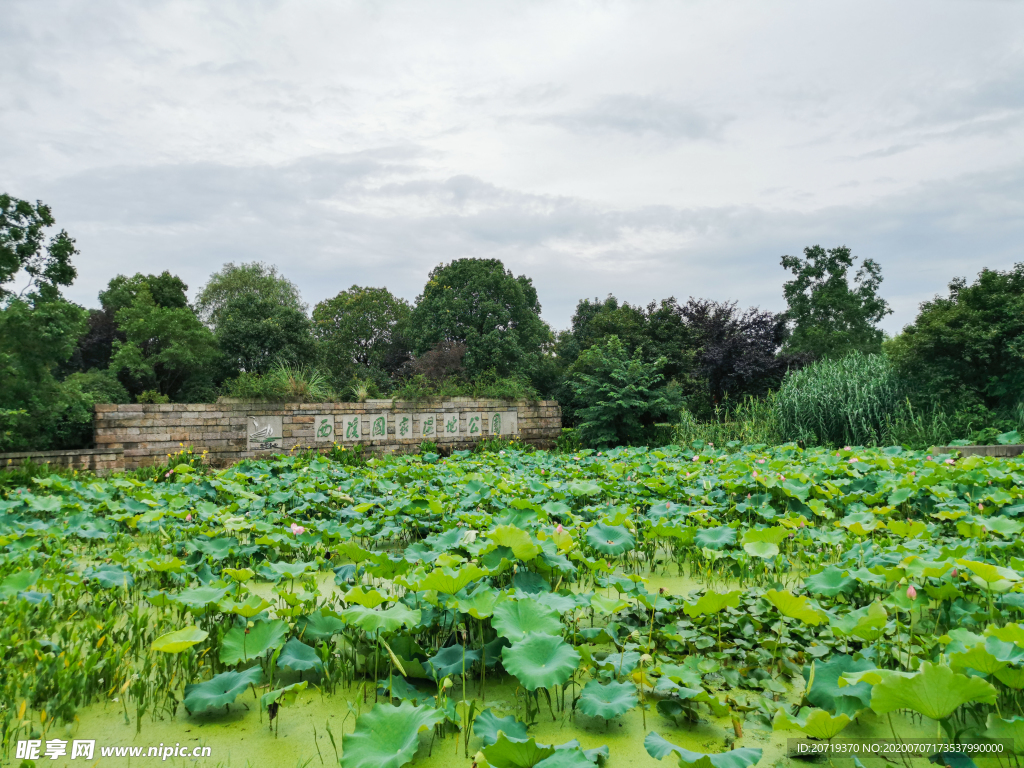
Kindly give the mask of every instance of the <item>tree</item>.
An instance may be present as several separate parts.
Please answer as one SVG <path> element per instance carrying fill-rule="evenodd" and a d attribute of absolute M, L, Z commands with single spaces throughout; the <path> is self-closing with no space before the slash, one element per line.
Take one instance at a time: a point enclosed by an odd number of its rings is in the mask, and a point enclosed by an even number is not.
<path fill-rule="evenodd" d="M 407 302 L 394 296 L 385 288 L 365 288 L 354 285 L 351 288 L 317 304 L 313 311 L 313 332 L 318 342 L 320 358 L 335 375 L 335 380 L 347 379 L 354 375 L 364 375 L 371 370 L 393 374 L 408 358 L 408 345 L 403 334 L 412 310 Z"/>
<path fill-rule="evenodd" d="M 234 370 L 255 374 L 266 374 L 278 363 L 300 366 L 309 364 L 315 356 L 315 346 L 309 318 L 300 310 L 292 306 L 282 304 L 273 299 L 248 296 L 237 296 L 230 299 L 219 311 L 216 335 L 220 348 Z"/>
<path fill-rule="evenodd" d="M 214 336 L 203 324 L 188 305 L 186 296 L 187 286 L 178 278 L 165 271 L 160 276 L 137 274 L 131 278 L 116 276 L 100 296 L 105 311 L 113 312 L 117 328 L 125 337 L 113 339 L 110 368 L 117 373 L 131 394 L 136 397 L 147 391 L 154 391 L 173 400 L 206 398 L 212 394 L 212 381 L 219 356 Z"/>
<path fill-rule="evenodd" d="M 18 294 L 22 297 L 34 291 L 45 297 L 59 292 L 59 286 L 70 286 L 77 274 L 70 261 L 77 253 L 74 240 L 63 230 L 52 236 L 44 247 L 45 230 L 55 224 L 50 207 L 38 201 L 34 204 L 0 193 L 0 300 L 14 292 L 6 286 L 22 271 L 28 276 L 27 284 Z"/>
<path fill-rule="evenodd" d="M 792 357 L 778 356 L 779 349 L 786 337 L 786 317 L 755 308 L 740 313 L 735 302 L 716 302 L 691 298 L 679 311 L 689 329 L 689 334 L 696 348 L 693 376 L 704 383 L 703 389 L 711 399 L 710 405 L 718 405 L 726 398 L 739 399 L 746 395 L 760 395 L 778 386 L 787 369 L 796 362 Z M 697 404 L 691 403 L 691 411 L 702 410 Z"/>
<path fill-rule="evenodd" d="M 786 317 L 794 325 L 785 350 L 794 353 L 807 353 L 816 357 L 839 358 L 855 350 L 868 354 L 880 351 L 884 335 L 876 324 L 892 312 L 885 300 L 877 295 L 882 279 L 880 266 L 872 259 L 865 259 L 858 270 L 851 285 L 847 276 L 855 260 L 848 247 L 843 246 L 826 250 L 816 245 L 804 249 L 805 258 L 786 255 L 781 258 L 782 266 L 793 273 L 794 278 L 784 284 L 784 296 L 788 304 Z"/>
<path fill-rule="evenodd" d="M 247 299 L 267 301 L 305 313 L 308 307 L 302 302 L 297 286 L 278 272 L 277 268 L 260 262 L 244 263 L 239 265 L 229 262 L 219 271 L 213 274 L 197 296 L 195 304 L 197 314 L 212 329 L 217 330 L 226 305 L 234 299 Z"/>
<path fill-rule="evenodd" d="M 921 303 L 917 319 L 886 345 L 887 351 L 920 400 L 936 399 L 957 410 L 979 404 L 992 409 L 1011 409 L 1024 401 L 1024 263 L 1018 263 L 1008 271 L 984 269 L 972 285 L 962 277 L 949 283 L 949 295 Z"/>
<path fill-rule="evenodd" d="M 85 310 L 61 297 L 60 287 L 70 285 L 77 274 L 70 260 L 77 253 L 73 239 L 63 230 L 47 239 L 45 230 L 55 224 L 50 208 L 39 201 L 34 205 L 3 194 L 0 198 L 0 423 L 0 450 L 31 448 L 69 447 L 60 439 L 61 425 L 65 420 L 66 403 L 62 402 L 60 384 L 54 373 L 68 360 L 85 326 Z M 27 284 L 17 294 L 9 285 L 23 273 Z"/>
<path fill-rule="evenodd" d="M 600 448 L 617 445 L 643 444 L 652 440 L 656 423 L 677 421 L 682 403 L 681 391 L 677 385 L 666 384 L 661 370 L 667 361 L 661 358 L 650 363 L 644 361 L 639 350 L 630 356 L 625 346 L 617 336 L 612 335 L 582 353 L 571 369 L 569 383 L 581 405 L 576 415 L 580 422 L 577 428 L 581 439 L 587 445 Z"/>
<path fill-rule="evenodd" d="M 540 317 L 541 307 L 532 281 L 524 276 L 514 277 L 499 260 L 466 258 L 440 265 L 433 270 L 410 318 L 409 336 L 415 354 L 421 355 L 442 341 L 466 343 L 467 348 L 464 365 L 471 378 L 490 370 L 502 376 L 528 372 L 539 356 L 543 346 L 551 341 L 551 331 Z"/>

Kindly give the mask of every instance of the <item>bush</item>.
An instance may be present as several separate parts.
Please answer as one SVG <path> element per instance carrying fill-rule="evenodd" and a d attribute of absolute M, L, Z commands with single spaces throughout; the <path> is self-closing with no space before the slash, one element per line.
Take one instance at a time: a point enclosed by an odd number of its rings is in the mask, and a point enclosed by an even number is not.
<path fill-rule="evenodd" d="M 574 365 L 576 370 L 569 382 L 579 403 L 583 404 L 576 414 L 580 421 L 577 428 L 581 442 L 589 447 L 602 448 L 610 446 L 646 444 L 654 437 L 660 422 L 676 421 L 683 400 L 677 385 L 665 384 L 661 370 L 666 358 L 660 358 L 652 363 L 645 362 L 638 351 L 631 358 L 617 335 L 611 337 L 583 352 Z"/>
<path fill-rule="evenodd" d="M 883 443 L 892 425 L 905 417 L 906 393 L 893 366 L 884 354 L 865 355 L 857 352 L 838 360 L 821 360 L 786 376 L 776 398 L 779 427 L 783 440 L 802 441 L 809 445 L 877 445 Z"/>
<path fill-rule="evenodd" d="M 714 409 L 714 418 L 701 422 L 687 409 L 683 409 L 679 423 L 675 428 L 674 442 L 687 446 L 697 440 L 707 444 L 723 446 L 732 441 L 738 441 L 744 444 L 778 444 L 784 442 L 781 436 L 775 393 L 770 393 L 762 398 L 746 397 L 734 408 L 719 406 Z"/>
<path fill-rule="evenodd" d="M 268 373 L 263 375 L 244 372 L 225 384 L 225 389 L 228 396 L 243 399 L 250 399 L 277 402 L 332 402 L 338 398 L 328 384 L 327 377 L 315 368 L 278 364 Z"/>

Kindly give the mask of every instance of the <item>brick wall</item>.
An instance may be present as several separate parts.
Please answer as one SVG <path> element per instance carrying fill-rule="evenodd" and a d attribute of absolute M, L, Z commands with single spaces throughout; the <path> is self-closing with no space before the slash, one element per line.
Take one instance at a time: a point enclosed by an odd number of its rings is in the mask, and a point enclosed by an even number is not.
<path fill-rule="evenodd" d="M 105 474 L 113 470 L 122 468 L 122 458 L 120 450 L 108 448 L 95 449 L 16 452 L 0 454 L 0 469 L 10 469 L 18 467 L 27 462 L 38 464 L 46 464 L 73 469 L 87 470 L 100 474 Z"/>
<path fill-rule="evenodd" d="M 224 402 L 213 404 L 162 404 L 96 405 L 94 438 L 98 449 L 123 454 L 122 469 L 161 463 L 182 445 L 208 451 L 208 460 L 215 465 L 226 465 L 245 458 L 302 447 L 329 448 L 333 441 L 348 446 L 360 443 L 367 452 L 378 454 L 414 451 L 425 438 L 451 449 L 467 448 L 479 440 L 491 437 L 491 425 L 500 425 L 502 436 L 513 437 L 540 447 L 551 447 L 561 431 L 561 411 L 556 401 L 506 401 L 459 398 L 442 402 L 401 402 L 378 400 L 361 403 L 287 404 Z M 452 434 L 423 435 L 431 417 L 450 426 L 456 417 L 459 423 Z M 264 434 L 263 440 L 274 440 L 270 447 L 254 443 L 256 434 Z M 326 432 L 325 420 L 332 422 L 330 435 L 318 437 L 317 431 Z M 351 420 L 358 416 L 358 439 L 350 438 L 356 429 Z M 400 421 L 408 436 L 398 435 Z M 386 435 L 378 430 L 386 425 Z"/>

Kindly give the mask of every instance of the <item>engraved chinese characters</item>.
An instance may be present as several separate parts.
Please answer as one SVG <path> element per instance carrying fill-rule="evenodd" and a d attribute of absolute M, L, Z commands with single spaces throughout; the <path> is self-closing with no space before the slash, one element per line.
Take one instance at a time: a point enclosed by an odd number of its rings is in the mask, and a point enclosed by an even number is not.
<path fill-rule="evenodd" d="M 314 417 L 314 440 L 318 442 L 331 442 L 336 440 L 335 431 L 335 419 L 334 415 L 324 415 L 322 414 Z"/>

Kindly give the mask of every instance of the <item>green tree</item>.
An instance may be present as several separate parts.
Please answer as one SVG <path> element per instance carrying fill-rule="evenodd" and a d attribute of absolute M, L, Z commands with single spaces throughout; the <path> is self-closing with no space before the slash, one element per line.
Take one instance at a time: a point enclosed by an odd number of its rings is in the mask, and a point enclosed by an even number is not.
<path fill-rule="evenodd" d="M 409 303 L 393 295 L 385 288 L 366 288 L 355 286 L 317 304 L 312 313 L 313 331 L 318 343 L 320 359 L 338 382 L 373 370 L 393 374 L 408 357 L 408 347 L 404 334 L 411 312 Z"/>
<path fill-rule="evenodd" d="M 254 374 L 267 374 L 278 362 L 300 367 L 311 363 L 315 355 L 315 346 L 309 318 L 301 311 L 293 306 L 282 304 L 273 299 L 248 296 L 238 296 L 229 300 L 219 311 L 216 335 L 220 348 L 234 370 Z"/>
<path fill-rule="evenodd" d="M 441 342 L 464 342 L 468 348 L 463 362 L 468 375 L 474 377 L 491 370 L 502 376 L 530 372 L 545 345 L 551 341 L 551 332 L 540 316 L 541 307 L 532 281 L 525 276 L 514 277 L 499 260 L 466 258 L 440 265 L 433 270 L 410 318 L 409 335 L 415 354 L 422 354 Z"/>
<path fill-rule="evenodd" d="M 957 409 L 979 404 L 991 409 L 1011 409 L 1024 400 L 1024 263 L 1018 263 L 1008 271 L 984 269 L 972 285 L 960 277 L 949 284 L 949 295 L 922 303 L 916 320 L 885 346 L 906 381 L 910 382 L 919 399 L 937 399 L 948 407 Z"/>
<path fill-rule="evenodd" d="M 662 370 L 668 361 L 664 358 L 645 363 L 639 350 L 631 356 L 620 339 L 613 335 L 583 352 L 570 370 L 568 379 L 580 406 L 577 412 L 579 434 L 585 445 L 601 448 L 617 445 L 647 444 L 655 435 L 655 424 L 662 422 L 675 422 L 683 405 L 679 385 L 666 384 Z"/>
<path fill-rule="evenodd" d="M 235 299 L 246 299 L 267 301 L 305 313 L 308 307 L 302 302 L 298 288 L 290 281 L 278 272 L 277 267 L 258 262 L 236 264 L 229 262 L 212 275 L 197 297 L 195 303 L 196 312 L 203 321 L 216 331 L 227 305 Z"/>
<path fill-rule="evenodd" d="M 876 324 L 893 311 L 877 293 L 882 280 L 881 267 L 872 259 L 864 259 L 851 284 L 848 276 L 856 258 L 846 246 L 828 249 L 816 245 L 804 249 L 804 258 L 786 255 L 781 258 L 782 266 L 793 273 L 794 278 L 784 284 L 784 296 L 788 305 L 787 318 L 794 326 L 784 350 L 791 353 L 808 353 L 816 357 L 838 358 L 857 350 L 866 354 L 880 351 L 884 335 Z"/>
<path fill-rule="evenodd" d="M 8 285 L 23 271 L 28 280 L 18 295 L 23 296 L 35 292 L 47 299 L 59 291 L 59 286 L 70 286 L 77 274 L 70 261 L 77 253 L 74 240 L 63 230 L 46 240 L 46 230 L 55 224 L 50 207 L 38 201 L 34 204 L 0 193 L 0 300 L 14 293 Z"/>
<path fill-rule="evenodd" d="M 167 271 L 158 276 L 137 274 L 131 278 L 116 276 L 100 297 L 105 309 L 113 312 L 118 330 L 124 334 L 124 340 L 113 339 L 110 369 L 120 374 L 121 380 L 136 398 L 144 392 L 154 391 L 173 400 L 207 399 L 212 393 L 212 382 L 219 358 L 216 340 L 188 305 L 186 294 L 187 285 Z"/>
<path fill-rule="evenodd" d="M 49 207 L 40 202 L 33 205 L 5 194 L 0 196 L 0 423 L 0 449 L 53 448 L 69 447 L 62 436 L 68 404 L 55 374 L 72 354 L 76 340 L 85 330 L 85 310 L 61 297 L 60 288 L 71 284 L 77 274 L 71 261 L 76 252 L 74 241 L 62 230 L 48 239 L 46 230 L 55 224 Z M 12 284 L 22 276 L 27 283 L 15 294 Z"/>

